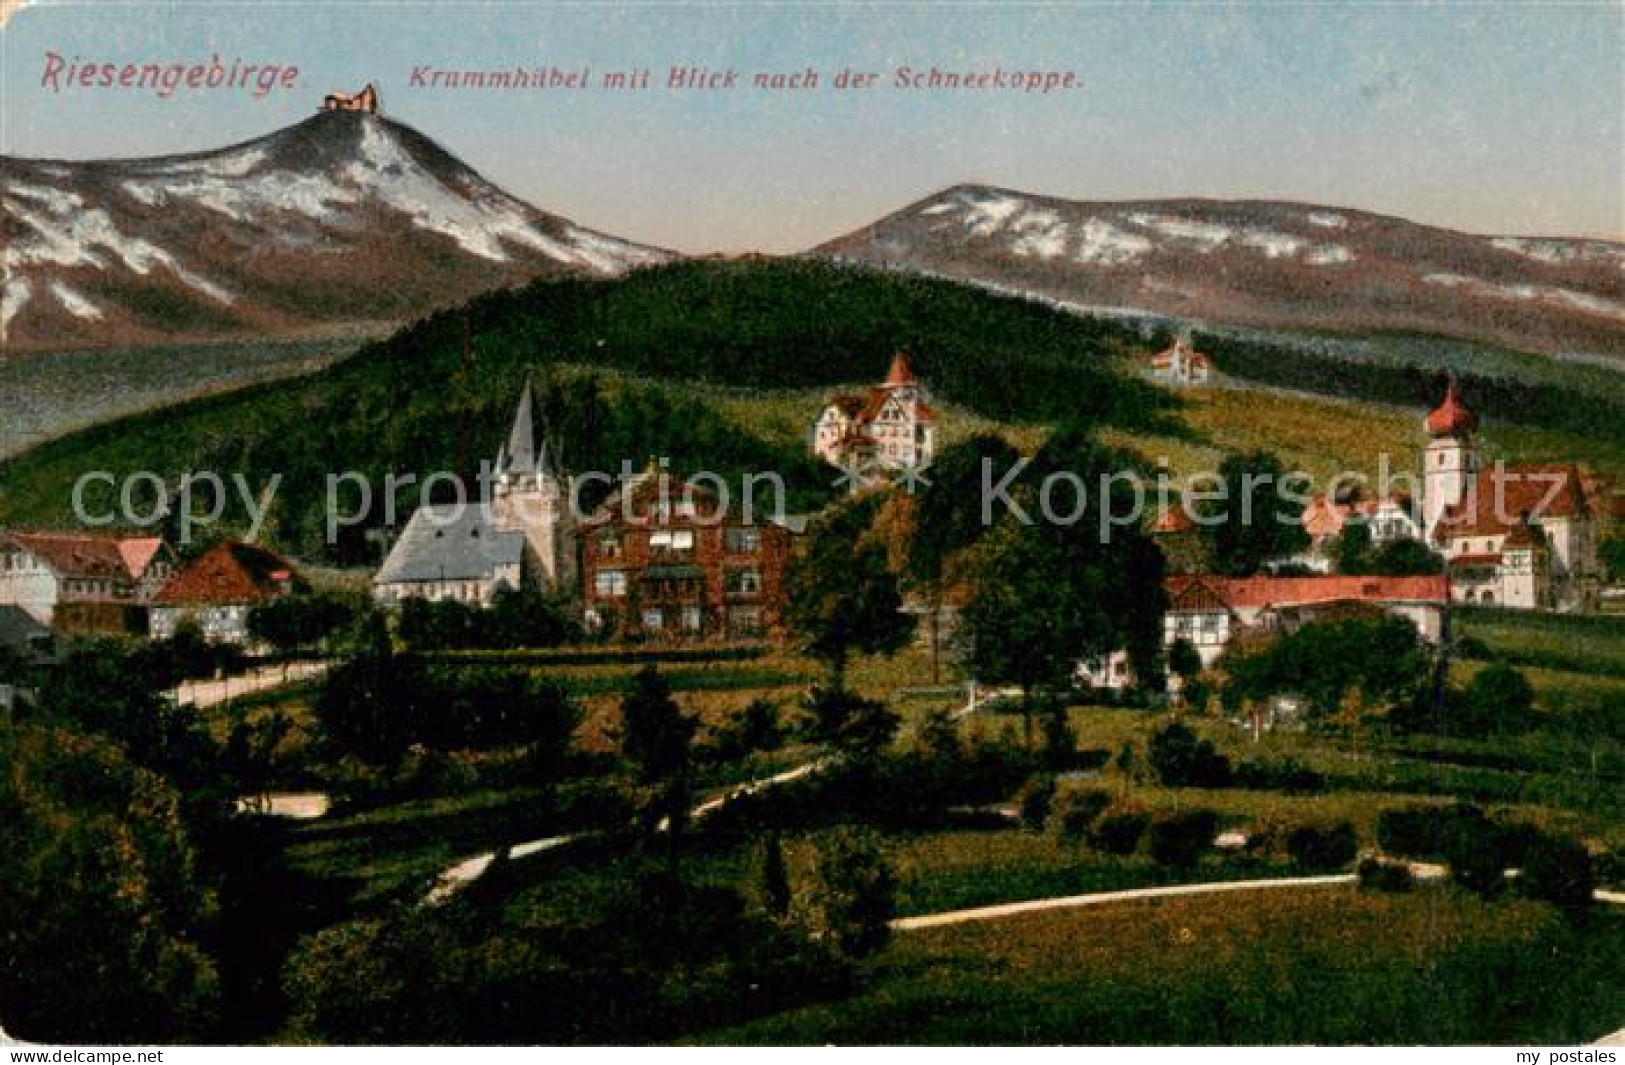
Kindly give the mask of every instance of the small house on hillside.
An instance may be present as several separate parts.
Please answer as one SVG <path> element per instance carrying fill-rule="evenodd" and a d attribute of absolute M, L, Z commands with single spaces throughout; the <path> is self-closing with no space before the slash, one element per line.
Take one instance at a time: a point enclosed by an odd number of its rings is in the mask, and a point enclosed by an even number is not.
<path fill-rule="evenodd" d="M 247 644 L 250 640 L 247 623 L 251 609 L 294 591 L 300 582 L 291 564 L 279 555 L 257 546 L 229 540 L 215 547 L 182 569 L 155 597 L 151 617 L 151 634 L 154 639 L 172 639 L 179 627 L 188 622 L 195 623 L 209 643 Z"/>
<path fill-rule="evenodd" d="M 1148 363 L 1152 379 L 1159 383 L 1177 387 L 1203 386 L 1209 383 L 1213 370 L 1212 358 L 1204 353 L 1194 350 L 1186 340 L 1178 339 L 1169 347 L 1151 356 Z"/>

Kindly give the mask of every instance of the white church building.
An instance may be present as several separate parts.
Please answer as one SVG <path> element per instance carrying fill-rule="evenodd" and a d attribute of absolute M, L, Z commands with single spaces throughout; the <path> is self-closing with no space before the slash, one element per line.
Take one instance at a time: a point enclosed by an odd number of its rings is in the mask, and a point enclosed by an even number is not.
<path fill-rule="evenodd" d="M 525 587 L 573 588 L 577 578 L 577 540 L 568 477 L 558 468 L 556 454 L 545 439 L 537 446 L 535 402 L 528 382 L 522 393 L 509 438 L 496 457 L 491 499 L 444 505 L 424 504 L 414 513 L 374 580 L 374 597 L 383 605 L 396 605 L 409 598 L 454 599 L 476 606 L 489 606 L 501 590 Z"/>

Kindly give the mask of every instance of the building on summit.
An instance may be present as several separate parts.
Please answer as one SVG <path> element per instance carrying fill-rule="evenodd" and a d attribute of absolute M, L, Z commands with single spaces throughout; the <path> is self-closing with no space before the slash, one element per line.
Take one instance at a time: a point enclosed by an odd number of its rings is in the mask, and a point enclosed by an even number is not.
<path fill-rule="evenodd" d="M 394 605 L 411 598 L 454 599 L 475 606 L 489 606 L 501 590 L 528 587 L 570 589 L 576 584 L 576 529 L 571 510 L 571 484 L 558 465 L 558 452 L 546 439 L 536 445 L 534 393 L 528 383 L 522 393 L 511 432 L 496 458 L 492 498 L 447 505 L 424 504 L 415 512 L 374 580 L 374 596 L 383 605 Z"/>
<path fill-rule="evenodd" d="M 830 464 L 853 470 L 919 468 L 928 467 L 934 457 L 936 438 L 936 418 L 925 387 L 912 370 L 907 355 L 899 351 L 883 384 L 860 394 L 844 394 L 834 397 L 821 413 L 814 426 L 812 448 L 815 454 Z"/>
<path fill-rule="evenodd" d="M 374 84 L 369 82 L 363 89 L 353 95 L 339 91 L 330 92 L 323 99 L 322 111 L 347 111 L 374 114 L 379 110 L 379 99 L 377 90 Z"/>

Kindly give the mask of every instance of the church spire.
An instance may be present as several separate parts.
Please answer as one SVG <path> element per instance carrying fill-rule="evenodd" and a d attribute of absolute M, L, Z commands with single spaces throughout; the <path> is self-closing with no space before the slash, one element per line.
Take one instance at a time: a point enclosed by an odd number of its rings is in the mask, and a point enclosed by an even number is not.
<path fill-rule="evenodd" d="M 528 378 L 522 390 L 520 401 L 508 441 L 499 457 L 499 467 L 502 473 L 524 475 L 538 472 L 537 453 L 534 428 L 534 405 L 532 388 Z"/>

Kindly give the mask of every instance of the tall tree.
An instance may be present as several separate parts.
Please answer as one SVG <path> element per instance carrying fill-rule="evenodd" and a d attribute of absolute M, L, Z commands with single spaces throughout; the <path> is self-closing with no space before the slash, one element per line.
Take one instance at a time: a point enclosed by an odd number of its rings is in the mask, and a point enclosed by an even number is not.
<path fill-rule="evenodd" d="M 926 471 L 929 481 L 918 494 L 897 496 L 909 502 L 909 548 L 900 568 L 910 586 L 918 590 L 927 607 L 934 681 L 940 676 L 942 619 L 947 599 L 963 576 L 960 560 L 989 530 L 980 505 L 984 478 L 996 483 L 1022 459 L 1015 447 L 999 435 L 982 433 L 943 449 Z"/>
<path fill-rule="evenodd" d="M 1291 556 L 1307 548 L 1309 540 L 1301 522 L 1304 503 L 1280 460 L 1269 452 L 1259 451 L 1228 457 L 1219 464 L 1216 498 L 1199 500 L 1200 526 L 1216 569 L 1225 575 L 1246 576 L 1259 572 L 1269 560 Z"/>
<path fill-rule="evenodd" d="M 844 691 L 846 666 L 853 653 L 892 654 L 906 645 L 914 629 L 914 619 L 903 613 L 899 580 L 890 565 L 886 543 L 872 530 L 883 496 L 876 492 L 838 506 L 816 520 L 808 534 L 805 550 L 793 560 L 788 575 L 787 622 L 807 652 L 825 663 L 829 671 L 831 690 Z"/>
<path fill-rule="evenodd" d="M 1164 602 L 1162 554 L 1133 521 L 1113 522 L 1136 513 L 1141 501 L 1126 474 L 1138 471 L 1132 459 L 1094 444 L 1082 427 L 1062 427 L 1035 456 L 1026 482 L 1012 496 L 1016 504 L 972 551 L 969 562 L 971 596 L 962 610 L 960 638 L 972 671 L 981 681 L 1016 685 L 1022 689 L 1031 739 L 1031 714 L 1043 693 L 1066 684 L 1080 660 L 1126 649 L 1138 678 L 1158 676 Z M 1054 505 L 1047 515 L 1040 503 L 1046 482 L 1054 493 L 1083 489 L 1083 498 Z"/>
<path fill-rule="evenodd" d="M 637 673 L 621 704 L 621 747 L 623 755 L 636 769 L 640 782 L 654 789 L 655 795 L 649 809 L 653 825 L 665 817 L 673 839 L 678 835 L 687 809 L 689 772 L 691 768 L 693 741 L 698 728 L 697 718 L 684 714 L 672 696 L 667 682 L 652 663 Z"/>

